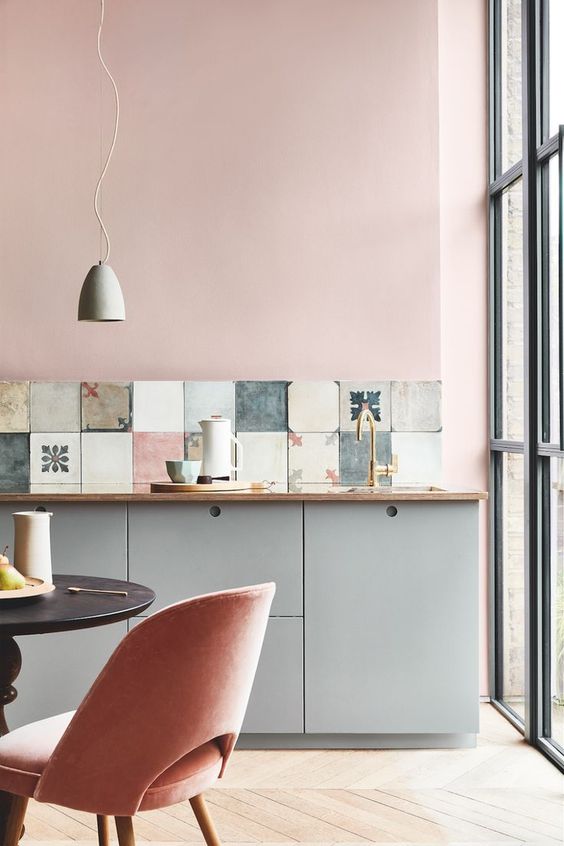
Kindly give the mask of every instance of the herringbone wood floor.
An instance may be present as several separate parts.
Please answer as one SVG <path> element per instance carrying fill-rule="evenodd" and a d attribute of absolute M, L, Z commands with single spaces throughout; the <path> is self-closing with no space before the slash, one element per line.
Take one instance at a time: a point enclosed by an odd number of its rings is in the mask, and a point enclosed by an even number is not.
<path fill-rule="evenodd" d="M 524 743 L 521 737 L 490 705 L 481 706 L 481 732 L 477 748 L 468 750 L 304 751 L 236 751 L 225 779 L 206 796 L 224 844 L 310 843 L 315 844 L 390 843 L 491 844 L 545 844 L 551 846 L 564 843 L 564 778 L 550 763 Z M 66 844 L 76 840 L 90 846 L 97 839 L 93 816 L 31 802 L 27 816 L 24 843 Z M 137 841 L 203 843 L 190 807 L 187 802 L 162 811 L 140 814 L 135 821 Z"/>

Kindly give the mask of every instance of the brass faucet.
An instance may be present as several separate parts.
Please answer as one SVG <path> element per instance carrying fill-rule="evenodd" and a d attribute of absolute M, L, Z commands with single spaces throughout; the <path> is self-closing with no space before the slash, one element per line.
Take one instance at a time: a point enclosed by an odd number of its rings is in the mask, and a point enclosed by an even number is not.
<path fill-rule="evenodd" d="M 376 461 L 376 422 L 373 414 L 367 407 L 361 411 L 356 422 L 356 435 L 357 441 L 361 442 L 364 422 L 368 420 L 370 432 L 370 456 L 367 486 L 375 487 L 377 477 L 382 476 L 389 476 L 398 472 L 398 462 L 397 455 L 392 455 L 392 464 L 378 465 Z"/>

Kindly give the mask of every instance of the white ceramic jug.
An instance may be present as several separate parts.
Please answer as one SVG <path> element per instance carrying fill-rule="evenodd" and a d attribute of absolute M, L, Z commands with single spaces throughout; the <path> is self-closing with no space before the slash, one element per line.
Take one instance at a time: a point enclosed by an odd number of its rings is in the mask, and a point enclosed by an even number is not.
<path fill-rule="evenodd" d="M 209 418 L 199 421 L 203 435 L 203 450 L 201 472 L 201 476 L 209 476 L 213 479 L 231 479 L 231 473 L 240 470 L 242 466 L 242 447 L 239 441 L 233 434 L 231 430 L 231 420 L 213 415 Z M 237 458 L 237 464 L 233 465 L 231 459 L 231 451 L 233 442 L 238 447 Z"/>
<path fill-rule="evenodd" d="M 47 583 L 52 583 L 52 571 L 50 533 L 50 521 L 53 513 L 42 511 L 23 511 L 13 513 L 14 525 L 14 565 L 21 574 L 27 577 L 40 579 Z"/>

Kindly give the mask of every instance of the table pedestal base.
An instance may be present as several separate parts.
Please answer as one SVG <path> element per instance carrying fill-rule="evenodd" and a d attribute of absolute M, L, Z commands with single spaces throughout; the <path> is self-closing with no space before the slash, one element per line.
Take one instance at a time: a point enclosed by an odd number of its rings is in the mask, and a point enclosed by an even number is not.
<path fill-rule="evenodd" d="M 20 672 L 22 660 L 19 646 L 13 638 L 8 636 L 0 636 L 0 736 L 7 734 L 9 730 L 6 722 L 4 710 L 5 706 L 14 701 L 17 696 L 17 691 L 13 684 Z M 0 843 L 4 842 L 5 831 L 12 798 L 10 794 L 0 791 Z"/>

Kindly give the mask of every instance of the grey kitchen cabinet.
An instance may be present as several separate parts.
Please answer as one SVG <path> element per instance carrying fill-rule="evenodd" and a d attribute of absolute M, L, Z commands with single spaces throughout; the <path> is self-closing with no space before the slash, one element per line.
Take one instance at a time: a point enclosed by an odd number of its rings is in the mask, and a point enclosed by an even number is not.
<path fill-rule="evenodd" d="M 426 734 L 440 733 L 469 734 L 478 730 L 478 504 L 474 502 L 398 502 L 396 516 L 388 503 L 341 503 L 305 503 L 305 733 Z"/>
<path fill-rule="evenodd" d="M 73 709 L 77 706 L 109 656 L 126 632 L 126 623 L 120 623 L 77 631 L 23 636 L 16 638 L 22 654 L 22 670 L 15 683 L 18 698 L 5 709 L 9 727 L 14 728 L 27 722 Z M 127 579 L 127 536 L 126 505 L 122 503 L 52 503 L 41 505 L 54 514 L 51 527 L 53 572 L 57 573 L 93 575 L 119 579 Z M 13 553 L 13 529 L 12 512 L 20 510 L 33 510 L 33 505 L 18 503 L 0 505 L 0 544 L 9 544 Z"/>
<path fill-rule="evenodd" d="M 129 575 L 132 580 L 143 583 L 155 590 L 157 597 L 151 611 L 188 597 L 203 593 L 275 580 L 277 587 L 271 611 L 273 616 L 301 616 L 303 612 L 302 589 L 302 504 L 298 502 L 284 503 L 206 503 L 169 503 L 132 503 L 129 508 Z"/>
<path fill-rule="evenodd" d="M 303 618 L 271 617 L 268 622 L 265 638 L 242 729 L 242 733 L 303 733 Z M 137 617 L 128 621 L 130 630 L 143 618 Z"/>

